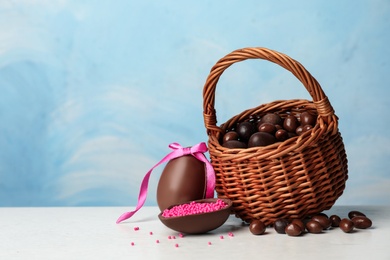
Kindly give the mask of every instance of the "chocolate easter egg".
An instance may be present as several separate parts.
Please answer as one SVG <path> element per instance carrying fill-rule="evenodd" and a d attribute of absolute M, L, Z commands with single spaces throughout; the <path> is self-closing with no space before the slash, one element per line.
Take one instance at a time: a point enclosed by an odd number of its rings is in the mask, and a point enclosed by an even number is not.
<path fill-rule="evenodd" d="M 171 160 L 167 163 L 161 175 L 157 189 L 157 202 L 160 209 L 162 211 L 173 205 L 182 204 L 190 201 L 203 199 L 205 198 L 206 184 L 206 168 L 204 162 L 200 161 L 191 155 L 186 155 Z"/>

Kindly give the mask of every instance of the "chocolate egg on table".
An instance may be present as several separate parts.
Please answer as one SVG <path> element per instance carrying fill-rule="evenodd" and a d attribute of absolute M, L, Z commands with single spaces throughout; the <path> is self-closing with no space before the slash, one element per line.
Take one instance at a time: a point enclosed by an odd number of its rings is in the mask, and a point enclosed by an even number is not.
<path fill-rule="evenodd" d="M 348 217 L 351 219 L 357 216 L 362 216 L 366 217 L 367 216 L 363 213 L 359 211 L 353 210 L 355 211 L 351 211 L 348 213 Z"/>
<path fill-rule="evenodd" d="M 340 221 L 339 225 L 340 229 L 346 233 L 348 233 L 352 232 L 354 228 L 354 224 L 350 219 L 344 218 Z"/>
<path fill-rule="evenodd" d="M 285 229 L 289 223 L 288 220 L 287 220 L 283 218 L 281 218 L 277 219 L 274 223 L 274 228 L 277 233 L 281 234 L 285 234 Z"/>
<path fill-rule="evenodd" d="M 252 220 L 249 227 L 251 233 L 255 235 L 260 235 L 264 234 L 266 230 L 266 226 L 261 220 L 255 219 L 256 220 Z"/>
<path fill-rule="evenodd" d="M 161 211 L 173 205 L 180 204 L 190 201 L 204 199 L 206 190 L 206 168 L 205 163 L 197 159 L 191 155 L 185 155 L 169 161 L 164 168 L 159 181 L 157 189 L 157 202 Z"/>
<path fill-rule="evenodd" d="M 356 216 L 351 219 L 351 220 L 354 224 L 355 227 L 359 229 L 364 229 L 368 228 L 372 226 L 372 221 L 370 219 L 365 216 Z"/>
<path fill-rule="evenodd" d="M 190 234 L 199 234 L 208 232 L 217 228 L 224 224 L 228 218 L 231 213 L 232 202 L 227 199 L 221 199 L 214 198 L 208 199 L 198 200 L 171 206 L 166 209 L 171 211 L 174 207 L 181 206 L 192 203 L 203 204 L 209 204 L 224 203 L 223 207 L 216 210 L 207 211 L 202 213 L 198 213 L 188 214 L 177 216 L 164 216 L 164 210 L 157 216 L 165 226 L 176 231 L 185 233 Z"/>
<path fill-rule="evenodd" d="M 322 232 L 323 228 L 323 226 L 318 222 L 314 220 L 311 220 L 306 223 L 306 229 L 307 229 L 309 233 L 318 234 Z"/>

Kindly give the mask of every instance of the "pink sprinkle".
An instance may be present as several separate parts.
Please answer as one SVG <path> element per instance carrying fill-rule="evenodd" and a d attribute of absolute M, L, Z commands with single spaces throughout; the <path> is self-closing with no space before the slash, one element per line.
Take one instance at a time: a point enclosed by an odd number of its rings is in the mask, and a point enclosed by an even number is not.
<path fill-rule="evenodd" d="M 174 236 L 172 236 L 172 239 L 176 239 L 176 237 Z"/>
<path fill-rule="evenodd" d="M 224 239 L 224 236 L 222 235 L 221 234 L 220 239 Z"/>
<path fill-rule="evenodd" d="M 160 241 L 158 240 L 156 240 L 156 243 L 160 243 Z"/>
<path fill-rule="evenodd" d="M 231 231 L 230 233 L 229 231 L 228 236 L 233 237 L 234 237 L 234 235 Z"/>
<path fill-rule="evenodd" d="M 131 242 L 131 246 L 134 246 L 136 244 L 133 242 Z"/>
<path fill-rule="evenodd" d="M 134 227 L 134 230 L 137 231 L 139 230 L 139 227 Z"/>
<path fill-rule="evenodd" d="M 168 239 L 172 239 L 172 237 L 170 236 L 168 236 Z"/>
<path fill-rule="evenodd" d="M 149 232 L 150 235 L 153 235 L 153 232 Z"/>
<path fill-rule="evenodd" d="M 219 199 L 214 203 L 201 203 L 193 201 L 189 203 L 175 206 L 170 209 L 165 209 L 162 214 L 163 217 L 172 217 L 185 216 L 189 215 L 207 213 L 217 211 L 222 209 L 226 207 L 227 205 L 223 200 Z"/>
<path fill-rule="evenodd" d="M 211 245 L 213 243 L 209 242 L 208 241 L 208 245 Z"/>
<path fill-rule="evenodd" d="M 179 247 L 179 245 L 177 244 L 175 244 L 175 247 Z"/>
<path fill-rule="evenodd" d="M 182 238 L 185 236 L 181 233 L 179 233 L 179 237 Z"/>

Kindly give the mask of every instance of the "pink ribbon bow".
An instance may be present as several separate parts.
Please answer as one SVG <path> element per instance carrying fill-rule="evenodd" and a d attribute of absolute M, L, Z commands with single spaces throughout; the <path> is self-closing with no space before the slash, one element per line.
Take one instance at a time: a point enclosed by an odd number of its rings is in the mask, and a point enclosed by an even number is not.
<path fill-rule="evenodd" d="M 167 155 L 147 172 L 141 184 L 137 205 L 135 210 L 130 212 L 126 212 L 121 215 L 115 223 L 119 223 L 133 216 L 144 204 L 146 200 L 147 195 L 148 185 L 149 179 L 152 172 L 156 167 L 165 162 L 185 155 L 191 155 L 201 161 L 205 163 L 206 167 L 206 198 L 213 198 L 214 194 L 215 182 L 215 173 L 213 168 L 211 164 L 207 159 L 204 154 L 208 149 L 205 143 L 203 142 L 198 144 L 191 147 L 183 147 L 177 143 L 171 143 L 169 146 L 173 151 Z"/>

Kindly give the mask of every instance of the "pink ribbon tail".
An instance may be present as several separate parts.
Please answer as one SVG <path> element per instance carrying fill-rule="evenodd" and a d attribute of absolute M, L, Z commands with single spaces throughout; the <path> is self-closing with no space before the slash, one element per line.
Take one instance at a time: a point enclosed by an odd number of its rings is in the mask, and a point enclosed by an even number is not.
<path fill-rule="evenodd" d="M 144 204 L 146 200 L 147 196 L 148 185 L 150 176 L 152 172 L 156 167 L 165 162 L 181 156 L 190 154 L 199 160 L 205 163 L 206 167 L 206 191 L 205 198 L 211 198 L 214 196 L 215 182 L 215 173 L 213 168 L 211 164 L 207 159 L 204 154 L 204 153 L 208 151 L 206 144 L 203 142 L 188 148 L 183 148 L 180 144 L 176 143 L 171 143 L 169 146 L 173 151 L 167 155 L 147 172 L 141 184 L 137 205 L 134 211 L 124 213 L 120 216 L 116 222 L 117 224 L 133 216 Z"/>

